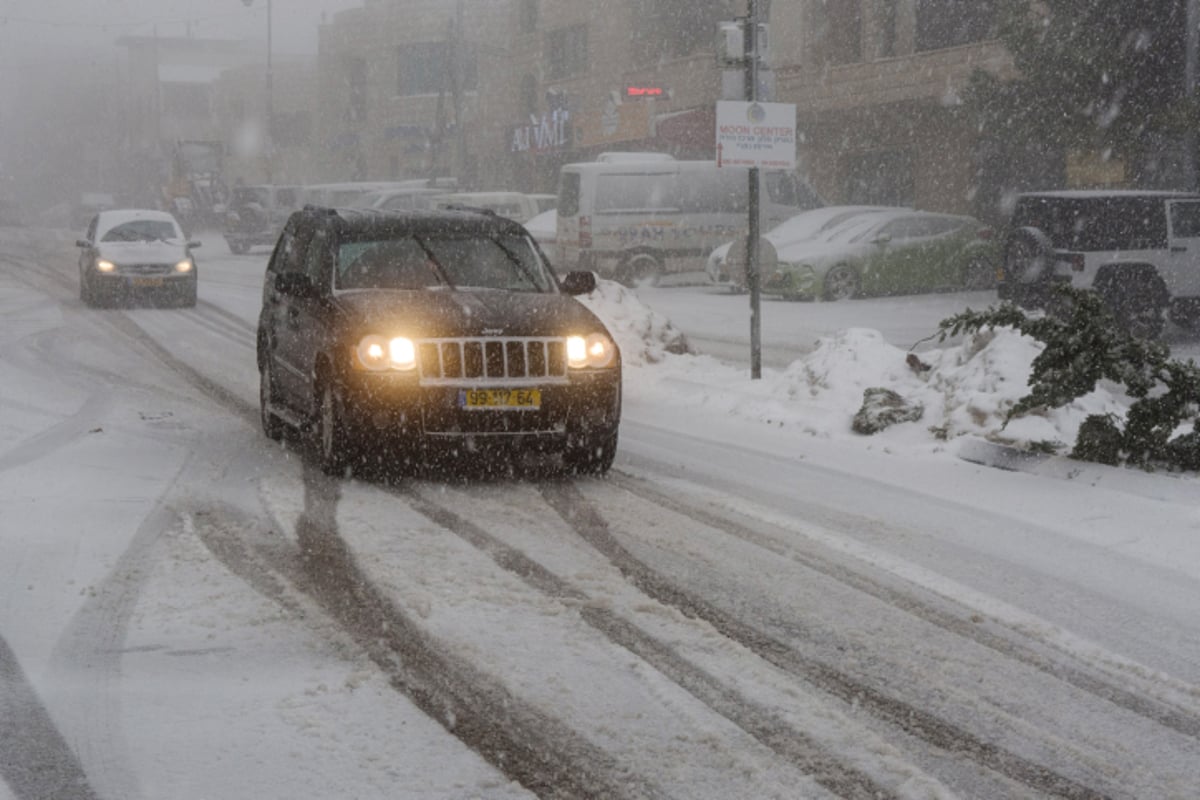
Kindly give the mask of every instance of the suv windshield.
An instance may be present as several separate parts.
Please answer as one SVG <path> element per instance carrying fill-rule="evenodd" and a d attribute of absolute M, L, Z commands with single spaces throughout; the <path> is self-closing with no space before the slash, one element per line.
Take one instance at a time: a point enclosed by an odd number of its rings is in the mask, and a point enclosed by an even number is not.
<path fill-rule="evenodd" d="M 1092 197 L 1031 196 L 1022 198 L 1016 208 L 1013 222 L 1015 227 L 1035 227 L 1046 233 L 1055 248 L 1079 251 L 1137 250 L 1164 248 L 1167 243 L 1166 205 L 1162 197 L 1144 196 L 1098 196 Z"/>
<path fill-rule="evenodd" d="M 554 284 L 527 238 L 513 233 L 491 236 L 434 236 L 420 235 L 352 240 L 339 245 L 336 266 L 336 286 L 340 289 L 416 289 L 440 286 L 538 292 L 550 292 Z"/>

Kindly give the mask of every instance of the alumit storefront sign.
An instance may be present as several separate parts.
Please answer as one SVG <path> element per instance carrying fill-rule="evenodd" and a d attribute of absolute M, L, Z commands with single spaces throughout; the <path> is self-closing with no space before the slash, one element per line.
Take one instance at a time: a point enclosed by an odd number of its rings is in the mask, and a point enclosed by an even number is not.
<path fill-rule="evenodd" d="M 535 153 L 567 149 L 571 144 L 570 114 L 566 109 L 558 109 L 551 112 L 543 114 L 539 120 L 536 116 L 531 116 L 529 124 L 518 126 L 512 129 L 511 142 L 511 152 L 518 153 L 530 152 Z"/>

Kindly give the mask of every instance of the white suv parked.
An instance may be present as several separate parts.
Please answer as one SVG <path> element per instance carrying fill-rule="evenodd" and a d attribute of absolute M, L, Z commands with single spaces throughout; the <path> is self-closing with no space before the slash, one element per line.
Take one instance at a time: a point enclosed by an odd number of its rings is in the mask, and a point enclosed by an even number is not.
<path fill-rule="evenodd" d="M 1107 191 L 1060 191 L 1025 193 L 1018 197 L 1005 246 L 999 296 L 1027 307 L 1045 307 L 1051 298 L 1050 288 L 1059 283 L 1096 291 L 1104 297 L 1120 321 L 1138 336 L 1155 337 L 1162 331 L 1164 310 L 1174 323 L 1187 327 L 1200 326 L 1200 194 L 1160 191 L 1111 190 Z"/>

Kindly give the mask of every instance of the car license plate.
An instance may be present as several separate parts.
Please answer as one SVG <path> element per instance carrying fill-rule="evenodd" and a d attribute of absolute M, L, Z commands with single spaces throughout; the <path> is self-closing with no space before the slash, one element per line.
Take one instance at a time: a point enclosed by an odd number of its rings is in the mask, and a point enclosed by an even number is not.
<path fill-rule="evenodd" d="M 540 389 L 485 389 L 483 390 L 459 390 L 459 407 L 470 410 L 503 409 L 540 409 Z"/>
<path fill-rule="evenodd" d="M 161 287 L 163 284 L 163 279 L 159 278 L 131 278 L 131 286 L 141 288 Z"/>

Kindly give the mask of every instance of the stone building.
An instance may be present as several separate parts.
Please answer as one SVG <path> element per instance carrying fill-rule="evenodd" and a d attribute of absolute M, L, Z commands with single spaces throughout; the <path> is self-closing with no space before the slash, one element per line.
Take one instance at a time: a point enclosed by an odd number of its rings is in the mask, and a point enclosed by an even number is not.
<path fill-rule="evenodd" d="M 614 150 L 651 150 L 691 159 L 714 157 L 714 104 L 722 95 L 722 73 L 714 54 L 717 24 L 746 13 L 745 0 L 473 0 L 364 0 L 363 7 L 340 13 L 321 32 L 314 160 L 327 180 L 381 179 L 449 174 L 471 187 L 554 192 L 560 165 Z M 974 68 L 1010 75 L 1012 61 L 994 37 L 993 2 L 974 0 L 759 0 L 759 14 L 768 22 L 774 101 L 796 104 L 801 168 L 828 202 L 899 204 L 943 211 L 989 213 L 1001 183 L 990 173 L 987 143 L 959 112 L 959 96 Z"/>

